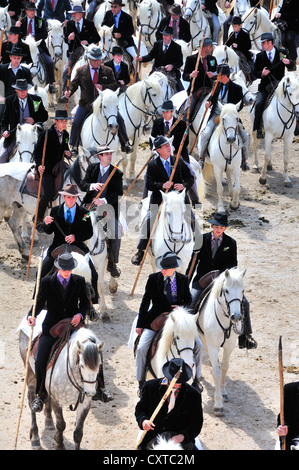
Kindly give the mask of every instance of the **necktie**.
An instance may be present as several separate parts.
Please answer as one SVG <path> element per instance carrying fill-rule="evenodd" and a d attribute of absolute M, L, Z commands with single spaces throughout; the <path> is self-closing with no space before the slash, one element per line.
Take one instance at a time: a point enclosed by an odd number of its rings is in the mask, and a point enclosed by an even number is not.
<path fill-rule="evenodd" d="M 117 15 L 113 15 L 113 18 L 115 26 L 116 26 L 116 19 Z"/>
<path fill-rule="evenodd" d="M 171 282 L 170 278 L 167 278 L 166 291 L 166 295 L 168 300 L 171 305 L 173 301 L 173 300 L 171 288 Z"/>
<path fill-rule="evenodd" d="M 202 58 L 203 67 L 205 71 L 206 73 L 207 71 L 207 63 L 206 58 Z"/>
<path fill-rule="evenodd" d="M 20 101 L 21 113 L 21 118 L 20 120 L 22 124 L 24 121 L 24 117 L 25 105 L 23 100 Z"/>
<path fill-rule="evenodd" d="M 268 57 L 270 61 L 271 63 L 272 61 L 272 54 L 270 51 Z"/>
<path fill-rule="evenodd" d="M 67 280 L 65 279 L 62 280 L 62 285 L 65 290 L 67 286 Z"/>
<path fill-rule="evenodd" d="M 93 83 L 96 84 L 98 83 L 98 69 L 94 68 L 93 67 L 94 72 L 93 79 Z"/>
<path fill-rule="evenodd" d="M 165 163 L 165 168 L 168 175 L 169 178 L 170 176 L 170 165 L 168 160 L 166 160 Z"/>
<path fill-rule="evenodd" d="M 71 210 L 69 209 L 68 208 L 67 213 L 66 222 L 69 223 L 71 223 L 72 218 L 71 215 Z"/>
<path fill-rule="evenodd" d="M 165 121 L 164 126 L 164 135 L 166 135 L 169 131 L 170 127 L 169 126 L 169 121 Z"/>
<path fill-rule="evenodd" d="M 27 35 L 32 34 L 32 20 L 29 20 L 29 23 L 27 31 Z"/>
<path fill-rule="evenodd" d="M 164 45 L 163 48 L 163 53 L 166 54 L 168 49 L 168 45 Z"/>
<path fill-rule="evenodd" d="M 116 67 L 115 68 L 116 72 L 120 71 L 119 70 L 120 65 L 118 64 L 114 66 Z"/>
<path fill-rule="evenodd" d="M 175 20 L 173 20 L 173 38 L 176 39 L 178 38 L 177 31 L 177 21 Z"/>
<path fill-rule="evenodd" d="M 52 10 L 54 11 L 55 4 L 55 0 L 52 0 Z"/>
<path fill-rule="evenodd" d="M 226 90 L 226 88 L 224 84 L 222 87 L 221 94 L 221 98 L 223 98 L 225 94 Z"/>
<path fill-rule="evenodd" d="M 216 254 L 218 247 L 218 240 L 219 239 L 215 238 L 214 245 L 212 252 L 212 258 L 214 258 Z"/>
<path fill-rule="evenodd" d="M 79 34 L 80 32 L 80 23 L 78 22 L 76 22 L 76 28 L 78 32 Z"/>

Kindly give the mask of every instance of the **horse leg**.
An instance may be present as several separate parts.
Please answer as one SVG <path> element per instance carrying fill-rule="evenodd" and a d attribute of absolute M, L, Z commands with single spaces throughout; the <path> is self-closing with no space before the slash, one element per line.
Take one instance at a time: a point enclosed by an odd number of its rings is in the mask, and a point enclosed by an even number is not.
<path fill-rule="evenodd" d="M 239 203 L 240 185 L 240 169 L 239 171 L 240 165 L 238 169 L 237 167 L 234 172 L 234 185 L 232 188 L 232 192 L 231 199 L 230 208 L 234 210 L 238 209 L 240 203 Z M 229 183 L 232 184 L 232 183 L 233 182 Z"/>
<path fill-rule="evenodd" d="M 54 439 L 56 442 L 56 450 L 63 450 L 65 449 L 63 439 L 63 433 L 66 427 L 66 425 L 65 421 L 63 417 L 62 409 L 54 399 L 52 403 L 53 410 L 55 414 L 56 420 L 56 428 L 57 432 L 55 434 Z"/>
<path fill-rule="evenodd" d="M 225 387 L 225 382 L 229 366 L 229 360 L 234 347 L 235 347 L 235 338 L 233 337 L 226 341 L 226 342 L 223 348 L 223 355 L 221 365 L 221 374 L 220 383 L 221 393 L 224 401 L 229 401 L 228 395 L 226 390 Z"/>
<path fill-rule="evenodd" d="M 87 416 L 90 409 L 91 403 L 91 401 L 84 409 L 80 409 L 78 408 L 76 419 L 76 423 L 75 428 L 73 435 L 73 437 L 75 445 L 75 450 L 80 450 L 80 445 L 82 440 L 83 434 L 83 432 L 84 422 Z"/>
<path fill-rule="evenodd" d="M 55 428 L 52 416 L 52 412 L 51 401 L 49 397 L 45 404 L 44 412 L 45 418 L 45 428 L 48 430 L 52 430 Z"/>
<path fill-rule="evenodd" d="M 211 346 L 207 340 L 207 347 L 208 353 L 212 368 L 212 373 L 214 381 L 215 388 L 214 397 L 214 411 L 216 416 L 224 416 L 223 409 L 223 402 L 221 388 L 221 374 L 218 357 L 219 351 L 216 347 Z"/>
<path fill-rule="evenodd" d="M 28 404 L 31 411 L 31 424 L 29 436 L 32 449 L 36 450 L 40 450 L 42 448 L 41 446 L 39 434 L 36 417 L 36 413 L 31 410 L 33 401 L 34 401 L 35 395 L 35 389 L 36 385 L 35 376 L 31 369 L 30 368 L 28 372 L 27 383 L 27 390 Z"/>
<path fill-rule="evenodd" d="M 225 211 L 223 199 L 223 191 L 222 176 L 222 172 L 220 168 L 215 165 L 214 166 L 214 172 L 216 180 L 217 193 L 218 199 L 218 207 L 217 211 L 219 212 L 223 212 L 224 213 Z"/>
<path fill-rule="evenodd" d="M 269 133 L 271 132 L 266 132 L 265 135 L 265 157 L 261 175 L 259 179 L 260 184 L 265 185 L 267 180 L 266 177 L 269 162 L 270 162 L 271 157 L 272 139 L 273 139 L 272 134 Z"/>
<path fill-rule="evenodd" d="M 289 147 L 292 142 L 293 136 L 292 132 L 290 135 L 290 137 L 285 137 L 284 140 L 284 153 L 283 157 L 284 171 L 283 175 L 284 183 L 284 187 L 289 188 L 291 188 L 293 186 L 291 181 L 288 175 L 289 154 Z"/>
<path fill-rule="evenodd" d="M 137 156 L 138 140 L 139 139 L 136 139 L 133 152 L 130 155 L 130 163 L 129 174 L 129 178 L 130 180 L 134 180 L 135 176 L 135 165 Z"/>
<path fill-rule="evenodd" d="M 122 152 L 122 156 L 123 158 L 122 162 L 123 176 L 123 186 L 126 187 L 128 186 L 127 178 L 127 174 L 128 158 L 126 153 L 124 152 Z"/>
<path fill-rule="evenodd" d="M 260 171 L 259 168 L 258 158 L 257 153 L 259 143 L 256 137 L 256 131 L 252 132 L 250 140 L 251 151 L 253 154 L 253 161 L 254 159 L 253 168 L 253 172 L 257 172 L 256 173 Z"/>
<path fill-rule="evenodd" d="M 23 207 L 16 202 L 15 201 L 12 205 L 13 210 L 11 216 L 7 222 L 12 232 L 16 242 L 18 246 L 19 251 L 25 261 L 28 261 L 29 257 L 29 251 L 27 246 L 21 235 L 21 231 L 20 227 L 21 225 L 21 221 L 24 216 L 24 211 L 26 215 L 26 213 Z"/>

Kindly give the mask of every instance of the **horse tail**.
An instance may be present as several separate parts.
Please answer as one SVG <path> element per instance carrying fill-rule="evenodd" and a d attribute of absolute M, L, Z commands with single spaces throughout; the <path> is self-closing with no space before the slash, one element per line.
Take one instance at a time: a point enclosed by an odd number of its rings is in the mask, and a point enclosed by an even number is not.
<path fill-rule="evenodd" d="M 211 180 L 214 174 L 213 166 L 209 161 L 208 163 L 206 159 L 205 162 L 203 170 L 203 177 L 205 181 L 205 184 L 209 183 Z"/>
<path fill-rule="evenodd" d="M 199 200 L 202 204 L 206 196 L 206 183 L 202 170 L 200 170 L 199 173 L 198 184 L 197 188 Z"/>

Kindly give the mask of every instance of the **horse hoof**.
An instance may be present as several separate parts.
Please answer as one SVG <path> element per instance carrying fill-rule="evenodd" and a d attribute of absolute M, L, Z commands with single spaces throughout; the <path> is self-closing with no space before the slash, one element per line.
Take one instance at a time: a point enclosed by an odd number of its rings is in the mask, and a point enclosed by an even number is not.
<path fill-rule="evenodd" d="M 251 172 L 257 174 L 261 173 L 260 172 L 260 169 L 257 167 L 253 167 Z"/>
<path fill-rule="evenodd" d="M 290 182 L 285 182 L 284 185 L 285 188 L 292 188 L 293 186 L 294 185 Z"/>
<path fill-rule="evenodd" d="M 229 398 L 228 394 L 224 394 L 222 395 L 224 402 L 229 402 Z"/>
<path fill-rule="evenodd" d="M 109 314 L 106 312 L 105 311 L 102 315 L 102 321 L 106 323 L 109 323 L 111 321 L 110 318 Z"/>
<path fill-rule="evenodd" d="M 261 185 L 265 185 L 266 183 L 266 178 L 259 178 L 259 182 Z"/>
<path fill-rule="evenodd" d="M 240 204 L 239 204 L 235 206 L 234 206 L 230 204 L 230 209 L 235 211 L 239 208 Z"/>
<path fill-rule="evenodd" d="M 271 163 L 270 162 L 267 166 L 267 171 L 272 171 L 273 167 Z"/>
<path fill-rule="evenodd" d="M 215 416 L 220 417 L 224 416 L 224 412 L 223 408 L 214 408 L 214 412 Z"/>
<path fill-rule="evenodd" d="M 31 446 L 32 450 L 42 450 L 42 449 L 39 439 L 35 439 L 37 440 L 31 441 Z"/>
<path fill-rule="evenodd" d="M 110 293 L 114 293 L 113 294 L 117 292 L 118 286 L 118 284 L 111 286 L 109 284 L 109 289 Z"/>

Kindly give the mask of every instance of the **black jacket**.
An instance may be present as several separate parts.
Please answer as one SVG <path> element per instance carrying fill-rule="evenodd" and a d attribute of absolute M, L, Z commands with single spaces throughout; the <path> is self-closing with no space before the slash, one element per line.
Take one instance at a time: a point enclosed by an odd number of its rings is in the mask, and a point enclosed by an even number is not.
<path fill-rule="evenodd" d="M 121 38 L 116 40 L 119 42 L 125 47 L 132 46 L 134 45 L 133 37 L 134 33 L 133 21 L 131 15 L 121 10 L 120 18 L 119 19 L 118 28 L 115 27 L 114 22 L 113 14 L 111 10 L 107 10 L 105 14 L 102 24 L 103 27 L 105 25 L 110 27 L 114 25 L 113 33 L 121 33 Z"/>
<path fill-rule="evenodd" d="M 120 65 L 118 72 L 116 72 L 114 65 L 114 61 L 112 60 L 105 62 L 105 66 L 111 68 L 114 74 L 116 81 L 119 82 L 119 80 L 123 80 L 125 85 L 126 85 L 130 82 L 130 78 L 128 66 L 125 62 L 121 61 L 119 65 Z"/>
<path fill-rule="evenodd" d="M 176 74 L 177 78 L 181 77 L 180 76 L 180 68 L 183 64 L 183 57 L 182 53 L 181 46 L 173 41 L 172 40 L 165 54 L 163 51 L 163 39 L 155 42 L 153 47 L 147 55 L 142 57 L 142 62 L 149 62 L 154 60 L 153 69 L 152 67 L 152 72 L 156 70 L 157 68 L 171 64 L 173 66 L 173 70 Z"/>
<path fill-rule="evenodd" d="M 209 78 L 204 69 L 202 58 L 199 62 L 198 69 L 199 73 L 196 78 L 194 84 L 194 92 L 199 89 L 203 87 L 212 88 L 213 86 L 213 79 Z M 192 78 L 190 78 L 190 74 L 195 70 L 196 66 L 197 58 L 198 54 L 197 53 L 187 57 L 183 73 L 183 80 L 190 82 L 187 92 L 190 94 L 191 88 Z M 206 56 L 207 70 L 210 72 L 216 72 L 217 68 L 217 62 L 216 57 L 210 55 Z"/>
<path fill-rule="evenodd" d="M 202 429 L 203 421 L 202 402 L 201 393 L 193 387 L 188 384 L 182 384 L 180 391 L 176 399 L 174 408 L 168 413 L 168 401 L 166 400 L 156 417 L 154 422 L 155 426 L 155 430 L 147 432 L 141 444 L 141 448 L 145 449 L 148 443 L 159 434 L 167 431 L 184 435 L 183 445 L 194 441 Z M 142 429 L 142 422 L 146 419 L 150 419 L 153 413 L 162 399 L 167 389 L 166 385 L 161 384 L 162 378 L 147 381 L 144 385 L 141 397 L 135 408 L 135 415 L 139 428 Z"/>
<path fill-rule="evenodd" d="M 67 21 L 67 24 L 64 28 L 64 40 L 69 47 L 67 54 L 69 56 L 73 51 L 81 46 L 81 41 L 86 40 L 88 44 L 97 43 L 100 41 L 100 37 L 95 26 L 93 22 L 84 18 L 83 20 L 82 27 L 80 33 L 77 30 L 75 21 L 71 20 Z M 73 31 L 75 34 L 74 40 L 68 41 L 68 37 Z"/>
<path fill-rule="evenodd" d="M 162 272 L 158 272 L 150 275 L 148 279 L 142 301 L 139 310 L 137 325 L 138 328 L 150 328 L 150 325 L 154 319 L 164 312 L 169 312 L 173 309 L 164 293 L 164 278 Z M 188 277 L 180 273 L 176 272 L 177 296 L 176 305 L 186 307 L 190 304 L 192 299 L 189 288 Z"/>
<path fill-rule="evenodd" d="M 236 39 L 234 32 L 231 36 L 230 36 L 226 43 L 227 46 L 231 47 L 234 51 L 238 52 L 242 52 L 248 60 L 252 60 L 252 53 L 250 52 L 251 46 L 251 41 L 250 37 L 248 33 L 242 29 L 241 29 L 238 34 Z M 233 43 L 237 44 L 237 48 L 232 47 L 232 46 Z"/>
<path fill-rule="evenodd" d="M 177 154 L 179 148 L 186 128 L 186 124 L 182 119 L 175 127 L 167 137 L 174 137 L 172 144 L 175 150 L 175 154 Z M 164 121 L 163 117 L 156 119 L 153 123 L 153 125 L 151 133 L 151 137 L 155 138 L 160 135 L 165 135 L 164 128 Z M 184 159 L 188 159 L 188 151 L 189 137 L 187 134 L 182 150 L 181 155 Z M 176 121 L 173 117 L 173 126 Z M 151 140 L 150 145 L 152 146 Z"/>
<path fill-rule="evenodd" d="M 20 65 L 20 69 L 18 70 L 16 76 L 9 66 L 11 64 L 9 63 L 5 64 L 0 64 L 0 81 L 4 82 L 5 92 L 5 98 L 16 93 L 15 89 L 12 87 L 16 82 L 17 79 L 26 79 L 29 85 L 33 85 L 32 80 L 32 76 L 30 71 L 27 67 Z"/>
<path fill-rule="evenodd" d="M 284 76 L 285 72 L 285 68 L 292 69 L 294 65 L 294 61 L 290 60 L 290 64 L 286 65 L 282 62 L 283 55 L 289 58 L 286 50 L 280 49 L 275 48 L 275 54 L 272 63 L 269 60 L 266 51 L 263 51 L 257 54 L 255 63 L 254 68 L 254 73 L 257 78 L 262 78 L 258 87 L 258 91 L 266 91 L 268 85 L 271 85 L 275 81 L 280 81 Z M 263 70 L 266 66 L 270 72 L 267 76 L 262 77 L 261 75 Z"/>
<path fill-rule="evenodd" d="M 78 313 L 80 313 L 84 319 L 90 308 L 90 302 L 87 295 L 86 283 L 84 277 L 73 274 L 71 276 L 68 287 L 66 288 L 65 297 L 63 295 L 63 291 L 56 274 L 51 276 L 42 278 L 37 300 L 35 314 L 36 316 L 44 309 L 48 310 L 46 316 L 43 322 L 42 328 L 43 334 L 49 334 L 50 329 L 61 320 L 67 318 L 71 318 Z M 31 311 L 27 314 L 31 316 Z"/>
<path fill-rule="evenodd" d="M 222 242 L 218 249 L 214 258 L 212 258 L 211 237 L 212 231 L 203 235 L 203 243 L 201 248 L 197 255 L 196 263 L 194 272 L 195 274 L 192 284 L 192 288 L 200 289 L 199 282 L 200 278 L 211 271 L 216 270 L 222 272 L 226 269 L 230 269 L 237 266 L 237 245 L 234 239 L 224 233 Z M 191 261 L 186 273 L 187 275 L 191 266 Z"/>
<path fill-rule="evenodd" d="M 69 140 L 69 135 L 67 131 L 63 131 L 62 139 L 62 143 L 60 145 L 59 139 L 57 133 L 55 129 L 55 124 L 53 124 L 47 131 L 43 131 L 39 137 L 35 148 L 33 157 L 36 164 L 36 169 L 42 162 L 43 151 L 45 136 L 48 130 L 48 134 L 46 147 L 45 154 L 45 173 L 51 173 L 55 165 L 63 160 L 64 156 L 64 152 L 69 150 L 68 142 Z"/>
<path fill-rule="evenodd" d="M 178 39 L 184 40 L 184 41 L 188 43 L 191 39 L 190 26 L 188 21 L 181 16 L 180 15 L 179 24 L 179 35 Z M 161 32 L 166 28 L 164 27 L 169 26 L 169 25 L 171 18 L 170 14 L 166 17 L 162 18 L 161 22 L 160 23 L 156 32 L 156 40 L 162 40 L 162 34 Z"/>

